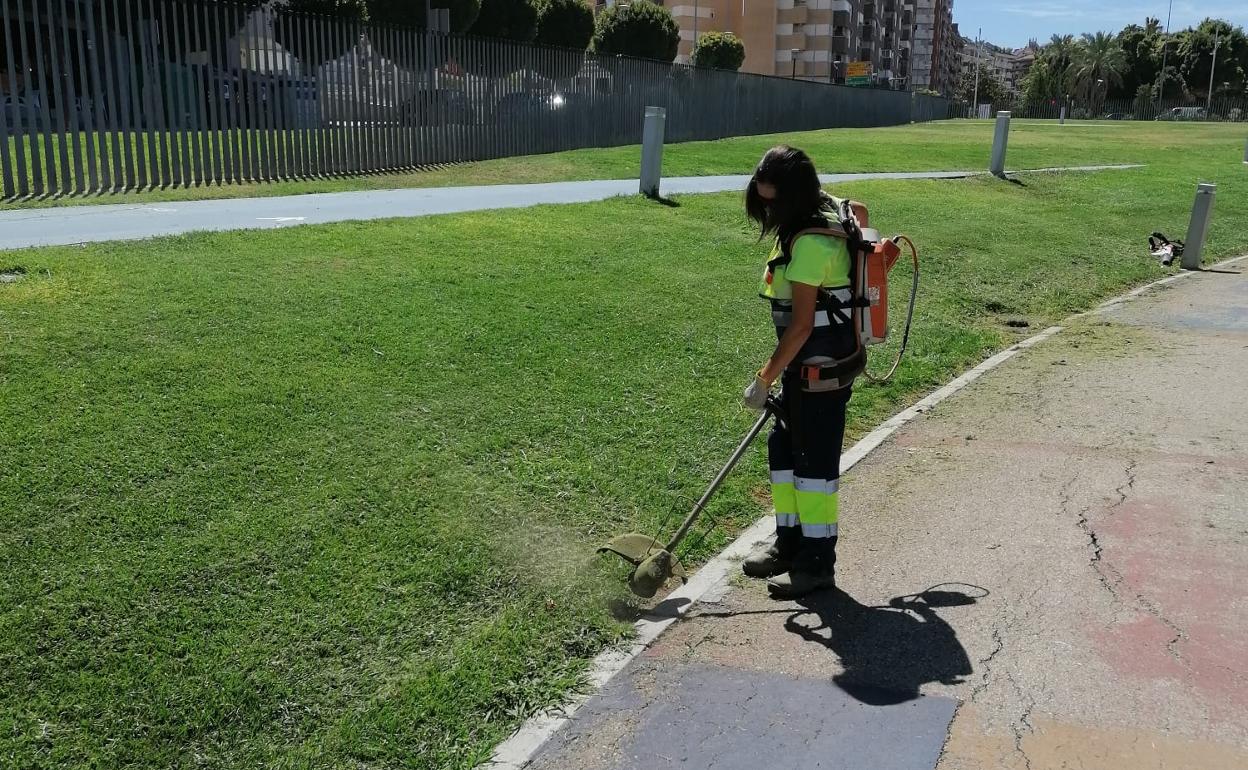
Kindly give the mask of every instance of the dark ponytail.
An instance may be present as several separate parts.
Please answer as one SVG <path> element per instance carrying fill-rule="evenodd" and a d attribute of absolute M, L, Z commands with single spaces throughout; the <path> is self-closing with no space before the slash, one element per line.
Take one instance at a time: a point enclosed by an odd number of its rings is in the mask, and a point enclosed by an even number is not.
<path fill-rule="evenodd" d="M 758 165 L 746 191 L 746 214 L 761 227 L 761 237 L 796 228 L 831 206 L 830 200 L 823 191 L 814 164 L 805 152 L 782 144 L 773 148 L 766 153 Z M 759 183 L 775 186 L 775 199 L 765 200 L 759 194 L 757 188 Z"/>

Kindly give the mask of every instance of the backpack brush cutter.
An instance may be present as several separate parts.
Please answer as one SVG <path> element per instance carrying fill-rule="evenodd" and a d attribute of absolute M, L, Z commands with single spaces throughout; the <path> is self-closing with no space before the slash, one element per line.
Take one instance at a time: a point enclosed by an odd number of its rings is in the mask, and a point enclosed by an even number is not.
<path fill-rule="evenodd" d="M 895 372 L 908 344 L 918 288 L 919 261 L 917 247 L 905 236 L 881 239 L 876 231 L 858 228 L 846 201 L 842 217 L 852 253 L 857 251 L 857 258 L 852 264 L 851 282 L 855 293 L 853 320 L 862 347 L 884 343 L 888 334 L 888 276 L 900 256 L 900 246 L 903 242 L 909 246 L 913 263 L 913 278 L 901 345 L 895 360 L 884 376 L 878 377 L 864 371 L 864 375 L 874 383 L 886 382 Z M 686 581 L 686 571 L 674 553 L 703 512 L 705 506 L 746 451 L 772 417 L 784 421 L 778 403 L 769 398 L 765 409 L 721 470 L 666 544 L 648 535 L 633 532 L 613 538 L 597 551 L 615 553 L 635 567 L 628 580 L 629 589 L 639 597 L 652 598 L 671 576 Z"/>

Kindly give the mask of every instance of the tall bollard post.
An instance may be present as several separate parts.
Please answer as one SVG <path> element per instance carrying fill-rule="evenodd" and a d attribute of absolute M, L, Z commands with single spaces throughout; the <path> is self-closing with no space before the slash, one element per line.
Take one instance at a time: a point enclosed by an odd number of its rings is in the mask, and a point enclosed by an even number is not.
<path fill-rule="evenodd" d="M 1199 183 L 1197 188 L 1183 252 L 1181 266 L 1185 269 L 1194 270 L 1200 268 L 1202 253 L 1207 234 L 1209 221 L 1211 217 L 1216 190 L 1216 183 Z"/>
<path fill-rule="evenodd" d="M 1005 162 L 1011 113 L 1007 111 L 999 111 L 997 115 L 996 125 L 990 165 L 990 172 L 996 176 L 1005 178 Z"/>
<path fill-rule="evenodd" d="M 1248 139 L 1246 139 L 1245 142 L 1244 154 L 1243 163 L 1248 165 Z"/>
<path fill-rule="evenodd" d="M 1066 118 L 1066 108 L 1064 105 L 1060 108 L 1059 121 L 1059 125 L 1064 125 Z"/>
<path fill-rule="evenodd" d="M 666 111 L 663 107 L 646 107 L 643 130 L 640 187 L 641 194 L 651 198 L 658 198 L 660 187 Z"/>

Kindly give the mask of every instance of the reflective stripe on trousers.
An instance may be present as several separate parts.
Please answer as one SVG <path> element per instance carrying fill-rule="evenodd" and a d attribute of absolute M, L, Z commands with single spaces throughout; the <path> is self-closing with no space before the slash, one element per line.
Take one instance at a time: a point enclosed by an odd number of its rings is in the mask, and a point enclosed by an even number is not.
<path fill-rule="evenodd" d="M 795 484 L 793 470 L 772 470 L 771 475 L 771 494 L 778 527 L 788 527 L 797 526 L 799 522 Z"/>
<path fill-rule="evenodd" d="M 829 538 L 838 536 L 839 510 L 839 463 L 844 431 L 845 409 L 849 396 L 848 390 L 811 393 L 802 390 L 800 379 L 785 377 L 779 402 L 787 418 L 774 424 L 768 439 L 768 454 L 771 473 L 771 487 L 777 526 L 801 526 L 804 537 Z"/>

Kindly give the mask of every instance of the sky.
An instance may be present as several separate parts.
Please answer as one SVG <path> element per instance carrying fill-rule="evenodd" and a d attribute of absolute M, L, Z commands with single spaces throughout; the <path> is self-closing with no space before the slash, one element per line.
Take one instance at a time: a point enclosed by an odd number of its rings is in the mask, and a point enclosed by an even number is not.
<path fill-rule="evenodd" d="M 1131 23 L 1143 24 L 1147 15 L 1159 18 L 1164 28 L 1169 4 L 1168 0 L 953 0 L 953 16 L 963 36 L 974 39 L 978 28 L 982 27 L 984 41 L 1007 47 L 1022 47 L 1033 37 L 1044 43 L 1054 34 L 1080 34 L 1086 32 L 1107 31 L 1116 32 Z M 1174 0 L 1170 26 L 1172 31 L 1196 25 L 1206 17 L 1223 18 L 1248 29 L 1248 0 L 1209 0 L 1202 2 L 1187 0 Z"/>

